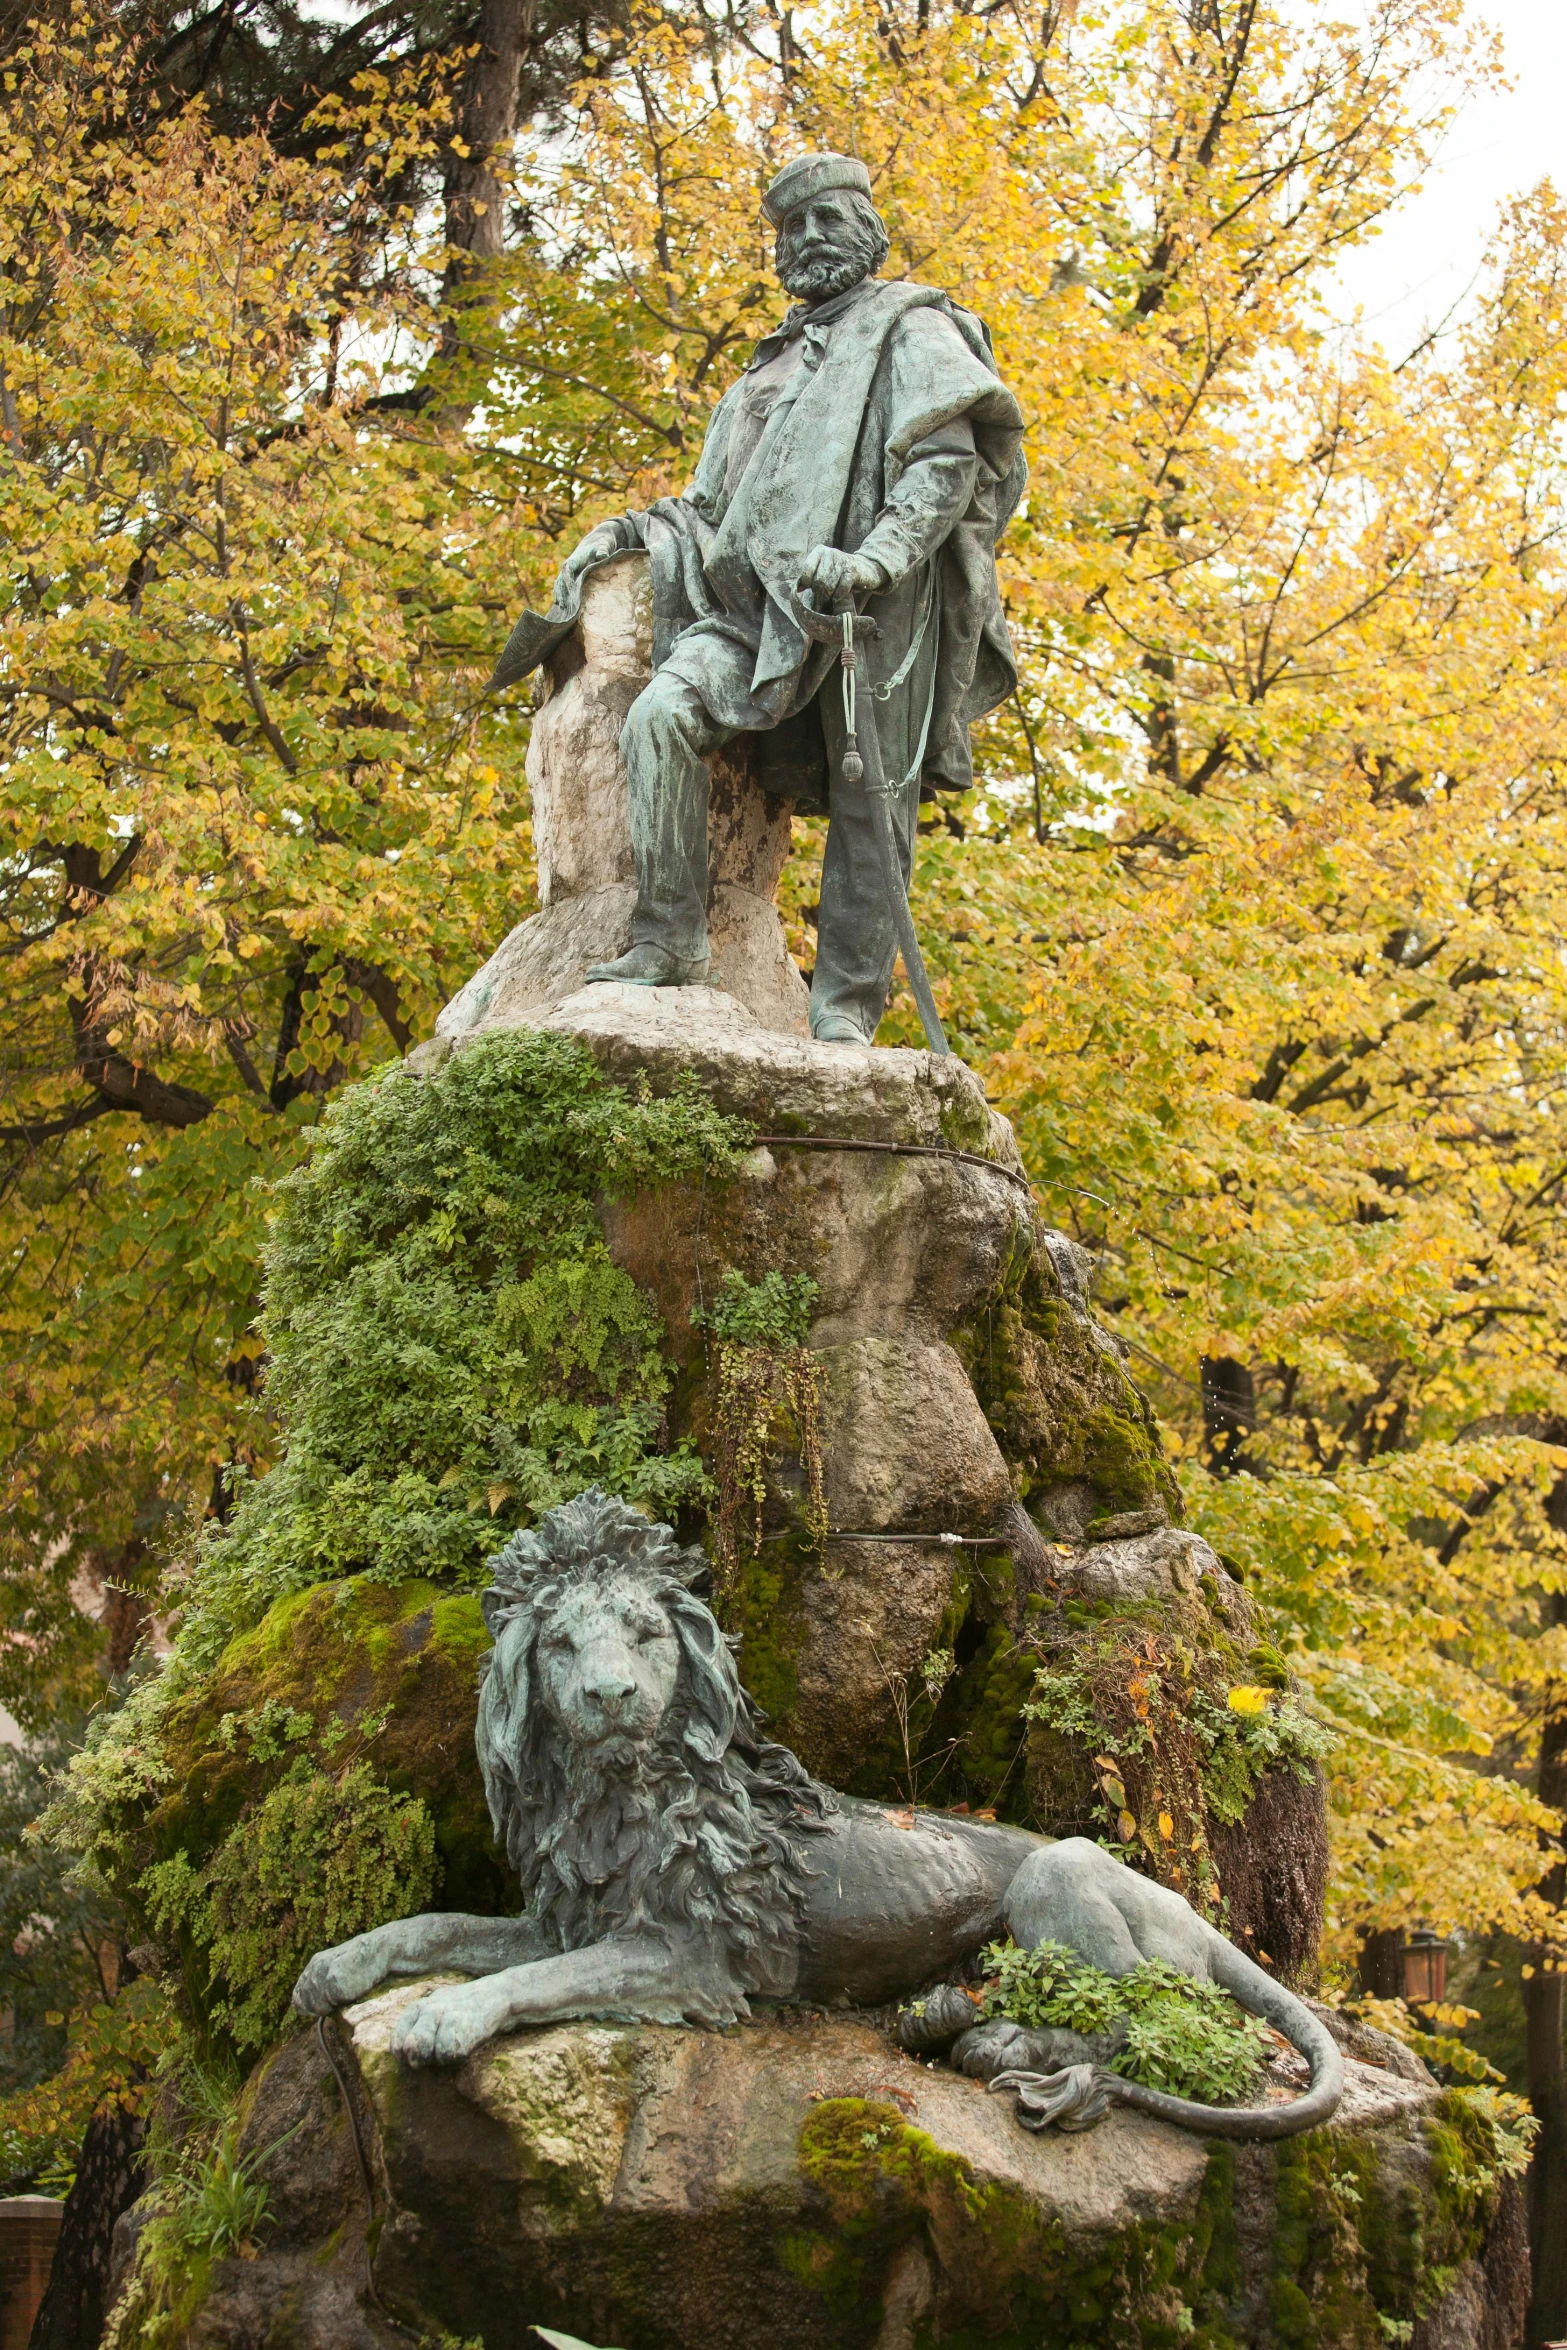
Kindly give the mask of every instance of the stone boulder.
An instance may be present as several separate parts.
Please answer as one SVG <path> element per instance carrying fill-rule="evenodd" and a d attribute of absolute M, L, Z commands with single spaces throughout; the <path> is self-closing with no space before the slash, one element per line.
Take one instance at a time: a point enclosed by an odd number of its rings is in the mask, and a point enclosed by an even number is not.
<path fill-rule="evenodd" d="M 1026 2135 L 1004 2096 L 901 2054 L 874 2019 L 778 2012 L 726 2033 L 582 2023 L 498 2039 L 454 2072 L 408 2071 L 388 2051 L 391 2025 L 419 1988 L 410 1984 L 351 2009 L 331 2030 L 352 2116 L 315 2030 L 293 2037 L 251 2083 L 243 2141 L 270 2187 L 272 2219 L 256 2258 L 218 2261 L 176 2350 L 388 2350 L 410 2338 L 525 2350 L 535 2321 L 619 2350 L 967 2350 L 982 2343 L 1124 2350 L 1193 2341 L 1238 2350 L 1504 2349 L 1518 2339 L 1528 2281 L 1516 2182 L 1499 2174 L 1484 2104 L 1352 2057 L 1346 2098 L 1334 2126 L 1280 2146 L 1227 2148 L 1120 2111 L 1085 2136 Z M 137 2341 L 134 2278 L 107 2337 L 122 2350 Z"/>
<path fill-rule="evenodd" d="M 764 1544 L 747 1568 L 734 1612 L 745 1681 L 810 1767 L 839 1783 L 885 1792 L 901 1695 L 931 1652 L 948 1649 L 990 1590 L 1069 1572 L 1071 1538 L 1132 1525 L 1163 1528 L 1180 1506 L 1152 1417 L 1111 1339 L 1092 1319 L 1079 1251 L 1038 1219 L 1011 1127 L 987 1103 L 979 1078 L 956 1056 L 817 1043 L 771 1030 L 735 998 L 716 990 L 593 986 L 528 1017 L 526 1025 L 579 1038 L 617 1082 L 663 1094 L 693 1076 L 721 1110 L 748 1118 L 761 1137 L 734 1180 L 665 1187 L 601 1209 L 608 1248 L 657 1304 L 681 1379 L 670 1424 L 708 1449 L 712 1415 L 707 1344 L 692 1317 L 732 1267 L 757 1282 L 770 1271 L 810 1275 L 819 1288 L 808 1340 L 823 1372 L 825 1480 L 831 1536 L 823 1557 L 800 1541 L 799 1461 L 780 1460 L 764 1512 Z M 423 1053 L 431 1059 L 514 1023 L 499 993 L 457 1034 L 441 1031 Z"/>
<path fill-rule="evenodd" d="M 476 1595 L 419 1579 L 386 1585 L 361 1574 L 277 1599 L 258 1624 L 230 1642 L 212 1670 L 186 1684 L 159 1720 L 159 1744 L 169 1775 L 148 1809 L 126 1813 L 120 1823 L 130 1884 L 146 1867 L 180 1854 L 197 1870 L 301 1755 L 329 1773 L 349 1755 L 362 1756 L 393 1793 L 417 1795 L 431 1816 L 438 1869 L 436 1900 L 445 1907 L 497 1913 L 515 1905 L 515 1883 L 491 1836 L 474 1742 L 479 1666 L 490 1645 Z"/>
<path fill-rule="evenodd" d="M 631 703 L 652 672 L 652 613 L 646 556 L 632 552 L 594 570 L 585 581 L 580 622 L 539 677 L 527 762 L 541 911 L 517 926 L 442 1013 L 437 1033 L 454 1037 L 490 1020 L 519 1024 L 576 992 L 592 963 L 620 955 L 630 943 L 635 873 L 618 736 Z M 709 916 L 713 957 L 720 982 L 769 1030 L 804 1035 L 808 1024 L 808 992 L 791 958 L 773 900 L 790 842 L 790 805 L 762 794 L 753 784 L 743 743 L 714 760 L 709 803 Z"/>

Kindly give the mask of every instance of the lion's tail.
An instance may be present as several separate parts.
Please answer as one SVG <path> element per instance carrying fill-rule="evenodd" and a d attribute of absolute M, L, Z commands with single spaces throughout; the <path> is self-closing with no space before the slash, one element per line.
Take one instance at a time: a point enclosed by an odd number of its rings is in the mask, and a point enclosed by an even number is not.
<path fill-rule="evenodd" d="M 1223 2108 L 1175 2097 L 1113 2075 L 1100 2076 L 1114 2100 L 1148 2114 L 1210 2135 L 1259 2140 L 1280 2139 L 1300 2133 L 1330 2119 L 1341 2099 L 1345 2080 L 1342 2053 L 1331 2035 L 1304 2003 L 1225 1939 L 1215 1933 L 1209 1959 L 1212 1977 L 1240 2006 L 1281 2032 L 1312 2067 L 1309 2088 L 1295 2100 L 1262 2106 Z"/>

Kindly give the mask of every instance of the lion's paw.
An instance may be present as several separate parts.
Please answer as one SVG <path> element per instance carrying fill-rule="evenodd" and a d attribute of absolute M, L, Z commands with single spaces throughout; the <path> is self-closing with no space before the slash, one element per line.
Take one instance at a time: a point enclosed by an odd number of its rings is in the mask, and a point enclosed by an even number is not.
<path fill-rule="evenodd" d="M 362 1994 L 351 1976 L 351 1970 L 343 1962 L 343 1950 L 328 1949 L 316 1954 L 301 1971 L 292 1993 L 292 2005 L 299 2014 L 318 2018 L 335 2012 Z"/>
<path fill-rule="evenodd" d="M 404 2013 L 393 2030 L 391 2045 L 394 2055 L 411 2064 L 423 2065 L 459 2063 L 484 2042 L 507 2028 L 510 2019 L 507 2003 L 478 1982 L 432 1993 Z"/>

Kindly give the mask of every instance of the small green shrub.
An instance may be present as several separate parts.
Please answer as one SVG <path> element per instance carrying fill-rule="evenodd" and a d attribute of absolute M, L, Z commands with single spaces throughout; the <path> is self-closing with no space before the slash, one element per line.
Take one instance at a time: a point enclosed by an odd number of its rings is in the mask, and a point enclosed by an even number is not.
<path fill-rule="evenodd" d="M 1185 1975 L 1163 1961 L 1146 1961 L 1127 1976 L 1113 1977 L 1088 1963 L 1067 1947 L 1046 1940 L 1030 1951 L 1010 1943 L 992 1945 L 983 1953 L 986 1978 L 980 2005 L 985 2016 L 1003 2016 L 1029 2027 L 1060 2025 L 1087 2035 L 1108 2034 L 1125 2025 L 1121 2045 L 1110 2059 L 1111 2069 L 1146 2086 L 1205 2103 L 1223 2105 L 1241 2102 L 1255 2090 L 1269 2038 L 1262 2024 L 1243 2013 L 1220 1987 Z"/>
<path fill-rule="evenodd" d="M 221 2258 L 254 2242 L 268 2214 L 270 2191 L 257 2174 L 262 2163 L 286 2141 L 282 2140 L 243 2159 L 238 2154 L 238 2124 L 231 2120 L 212 2149 L 193 2161 L 182 2175 L 164 2220 L 171 2243 L 183 2256 Z"/>
<path fill-rule="evenodd" d="M 1254 1651 L 1244 1669 L 1268 1673 L 1268 1682 L 1249 1682 L 1227 1631 L 1201 1599 L 1178 1599 L 1154 1622 L 1142 1608 L 1119 1611 L 1067 1603 L 1051 1632 L 1023 1712 L 1026 1719 L 1073 1742 L 1093 1780 L 1092 1825 L 1118 1856 L 1179 1892 L 1201 1910 L 1222 1918 L 1222 1892 L 1213 1855 L 1213 1830 L 1242 1820 L 1263 1775 L 1285 1769 L 1309 1784 L 1333 1743 L 1332 1733 L 1289 1692 L 1272 1684 L 1271 1652 Z"/>
<path fill-rule="evenodd" d="M 1110 2033 L 1124 2011 L 1114 1979 L 1078 1957 L 1069 1947 L 1046 1940 L 1030 1951 L 1010 1942 L 989 1946 L 982 1957 L 986 1972 L 982 2010 L 987 2016 L 1006 2017 L 1032 2029 L 1054 2024 L 1089 2035 Z"/>
<path fill-rule="evenodd" d="M 152 2105 L 143 2156 L 148 2174 L 147 2221 L 138 2238 L 134 2267 L 120 2321 L 120 2339 L 136 2342 L 139 2350 L 173 2350 L 188 2339 L 189 2322 L 206 2295 L 214 2262 L 232 2256 L 253 2257 L 270 2215 L 270 2194 L 260 2170 L 296 2133 L 292 2130 L 248 2155 L 241 2157 L 240 2074 L 231 2060 L 203 2060 L 187 2035 L 170 2045 L 158 2070 L 158 2095 Z"/>
<path fill-rule="evenodd" d="M 733 1267 L 724 1273 L 717 1295 L 707 1307 L 693 1310 L 692 1321 L 707 1330 L 717 1341 L 782 1351 L 805 1345 L 819 1286 L 809 1275 L 788 1276 L 770 1269 L 757 1284 Z"/>
<path fill-rule="evenodd" d="M 436 1871 L 433 1825 L 422 1801 L 389 1792 L 361 1762 L 334 1779 L 321 1775 L 301 1758 L 262 1801 L 249 1807 L 210 1861 L 198 1872 L 183 1852 L 154 1866 L 140 1881 L 149 1916 L 162 1931 L 186 1935 L 205 1961 L 214 1994 L 206 2012 L 242 2053 L 259 2051 L 277 2036 L 297 1974 L 314 1952 L 423 1907 L 431 1897 Z"/>

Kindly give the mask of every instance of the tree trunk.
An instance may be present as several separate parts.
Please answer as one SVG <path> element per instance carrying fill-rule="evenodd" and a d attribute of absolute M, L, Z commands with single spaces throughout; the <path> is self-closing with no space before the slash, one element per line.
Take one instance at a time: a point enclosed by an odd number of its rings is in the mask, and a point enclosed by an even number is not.
<path fill-rule="evenodd" d="M 87 2129 L 75 2182 L 65 2205 L 48 2288 L 34 2320 L 27 2350 L 99 2350 L 105 2316 L 111 2246 L 116 2221 L 143 2190 L 143 2121 L 115 2104 L 94 2114 Z"/>
<path fill-rule="evenodd" d="M 1396 1928 L 1374 1931 L 1363 1939 L 1357 1962 L 1359 1985 L 1362 1995 L 1390 1999 L 1404 1996 L 1403 1952 L 1404 1938 L 1402 1931 Z"/>
<path fill-rule="evenodd" d="M 1545 1969 L 1543 1949 L 1536 1947 L 1527 1954 L 1534 1971 L 1522 1984 L 1526 2029 L 1527 2093 L 1540 2126 L 1528 2179 L 1528 2213 L 1534 2280 L 1526 2340 L 1531 2347 L 1552 2342 L 1567 2334 L 1567 2059 L 1564 2055 L 1564 1976 Z M 1544 1691 L 1537 1792 L 1543 1802 L 1567 1811 L 1567 1688 L 1553 1681 Z M 1567 1888 L 1567 1872 L 1559 1841 L 1552 1840 L 1557 1859 L 1538 1887 L 1543 1898 L 1559 1908 Z M 1546 1620 L 1553 1625 L 1567 1621 L 1567 1594 L 1553 1594 L 1546 1604 Z M 1567 1497 L 1559 1485 L 1550 1504 L 1553 1521 Z"/>
<path fill-rule="evenodd" d="M 504 226 L 504 194 L 492 166 L 497 150 L 516 131 L 521 73 L 534 31 L 535 0 L 483 0 L 476 36 L 476 52 L 468 66 L 460 94 L 456 129 L 465 154 L 450 153 L 444 183 L 447 245 L 454 251 L 447 270 L 448 296 L 481 264 L 500 255 Z"/>
<path fill-rule="evenodd" d="M 1246 1364 L 1232 1357 L 1203 1357 L 1199 1365 L 1203 1400 L 1205 1464 L 1215 1475 L 1232 1474 L 1243 1465 L 1242 1449 L 1256 1422 L 1257 1412 L 1254 1374 Z"/>

